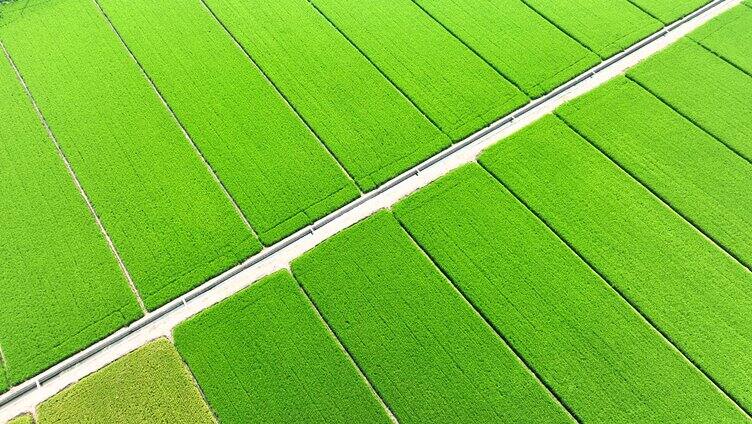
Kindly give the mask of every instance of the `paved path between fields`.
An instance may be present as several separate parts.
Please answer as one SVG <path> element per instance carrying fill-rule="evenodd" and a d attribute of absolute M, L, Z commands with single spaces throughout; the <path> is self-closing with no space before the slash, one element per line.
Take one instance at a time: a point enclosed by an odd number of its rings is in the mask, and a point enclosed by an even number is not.
<path fill-rule="evenodd" d="M 401 199 L 462 165 L 473 162 L 479 153 L 496 142 L 548 114 L 561 105 L 592 90 L 673 43 L 712 18 L 739 4 L 743 0 L 717 0 L 685 18 L 663 29 L 612 58 L 605 61 L 556 89 L 549 94 L 528 104 L 422 163 L 320 220 L 262 251 L 253 257 L 126 327 L 0 396 L 0 424 L 24 412 L 34 411 L 36 406 L 68 386 L 132 351 L 159 337 L 171 338 L 172 328 L 205 309 L 231 296 L 264 276 L 281 269 L 288 268 L 290 262 L 326 239 L 381 209 L 390 207 Z"/>

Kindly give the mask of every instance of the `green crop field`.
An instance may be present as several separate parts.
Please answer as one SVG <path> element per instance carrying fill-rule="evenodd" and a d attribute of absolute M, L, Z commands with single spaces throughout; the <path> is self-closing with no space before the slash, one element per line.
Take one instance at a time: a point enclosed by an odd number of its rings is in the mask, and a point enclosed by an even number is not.
<path fill-rule="evenodd" d="M 563 409 L 523 366 L 512 352 L 415 245 L 390 213 L 382 211 L 328 240 L 292 263 L 293 272 L 327 321 L 401 423 L 482 423 L 502 420 L 506 422 L 567 422 L 568 418 Z"/>
<path fill-rule="evenodd" d="M 32 416 L 28 414 L 26 414 L 13 419 L 12 420 L 7 423 L 9 424 L 34 424 L 34 421 Z"/>
<path fill-rule="evenodd" d="M 0 334 L 0 393 L 141 316 L 141 311 L 115 259 L 86 204 L 76 188 L 54 146 L 37 117 L 32 105 L 5 56 L 0 52 L 0 160 L 0 209 L 3 214 L 0 232 Z"/>
<path fill-rule="evenodd" d="M 752 76 L 752 32 L 752 9 L 743 5 L 740 5 L 717 17 L 691 34 L 690 37 L 711 51 L 734 65 L 748 74 Z"/>
<path fill-rule="evenodd" d="M 271 244 L 308 224 L 357 197 L 358 191 L 336 162 L 259 71 L 198 1 L 170 3 L 141 0 L 99 0 L 103 9 L 165 98 L 246 216 L 264 244 Z"/>
<path fill-rule="evenodd" d="M 206 0 L 209 6 L 311 126 L 363 190 L 370 190 L 449 145 L 451 141 L 424 116 L 306 0 L 283 0 L 272 2 L 260 0 Z"/>
<path fill-rule="evenodd" d="M 579 133 L 665 200 L 748 266 L 752 266 L 752 198 L 749 194 L 752 183 L 752 166 L 712 137 L 676 113 L 669 107 L 633 82 L 625 78 L 619 78 L 559 109 L 559 115 Z"/>
<path fill-rule="evenodd" d="M 480 157 L 480 162 L 552 226 L 683 351 L 747 408 L 752 407 L 752 346 L 752 293 L 747 289 L 752 282 L 752 274 L 704 237 L 557 118 L 549 116 L 491 148 Z"/>
<path fill-rule="evenodd" d="M 415 239 L 480 310 L 585 422 L 701 422 L 742 420 L 735 406 L 722 396 L 698 370 L 694 369 L 554 234 L 490 175 L 477 165 L 467 165 L 407 198 L 395 207 L 395 214 Z"/>
<path fill-rule="evenodd" d="M 394 0 L 387 2 L 376 0 L 366 0 L 355 4 L 347 0 L 314 0 L 313 4 L 317 7 L 380 69 L 445 133 L 455 142 L 526 103 L 528 98 L 481 59 L 454 37 L 410 0 Z"/>
<path fill-rule="evenodd" d="M 175 331 L 176 346 L 191 368 L 219 419 L 224 423 L 243 423 L 247 422 L 282 423 L 300 422 L 313 423 L 389 423 L 387 415 L 317 316 L 299 287 L 287 272 L 282 271 L 265 278 L 251 287 L 179 326 Z"/>
<path fill-rule="evenodd" d="M 752 104 L 749 100 L 752 96 L 752 77 L 746 74 L 691 40 L 685 38 L 667 49 L 657 54 L 630 71 L 627 75 L 672 106 L 676 110 L 721 141 L 732 148 L 749 161 L 752 161 Z"/>
<path fill-rule="evenodd" d="M 670 23 L 679 19 L 710 2 L 710 0 L 629 0 L 643 10 L 665 23 Z"/>
<path fill-rule="evenodd" d="M 578 41 L 603 58 L 609 57 L 623 50 L 661 28 L 661 23 L 635 6 L 627 0 L 572 0 L 562 1 L 540 0 L 524 0 L 532 7 Z"/>
<path fill-rule="evenodd" d="M 539 97 L 598 63 L 598 57 L 518 0 L 414 0 L 421 7 L 487 61 L 503 75 L 531 97 Z"/>
<path fill-rule="evenodd" d="M 4 25 L 0 26 L 0 37 L 19 69 L 73 167 L 130 272 L 147 308 L 154 309 L 259 250 L 260 246 L 182 134 L 93 3 L 72 0 L 32 1 L 4 5 Z"/>
<path fill-rule="evenodd" d="M 144 346 L 67 388 L 43 403 L 37 409 L 37 424 L 70 423 L 84 424 L 107 423 L 134 424 L 143 423 L 166 424 L 207 424 L 216 422 L 194 382 L 190 373 L 174 348 L 167 339 L 159 339 Z"/>
<path fill-rule="evenodd" d="M 752 419 L 752 100 L 752 0 L 719 2 L 689 21 L 667 27 L 711 0 L 278 0 L 0 0 L 0 423 L 402 423 L 751 423 Z M 603 61 L 656 32 L 690 35 L 661 37 L 625 61 Z M 502 117 L 509 124 L 473 141 L 466 138 Z M 512 131 L 517 131 L 478 154 L 479 148 Z M 562 95 L 536 101 L 554 89 Z M 597 65 L 600 77 L 586 78 Z"/>

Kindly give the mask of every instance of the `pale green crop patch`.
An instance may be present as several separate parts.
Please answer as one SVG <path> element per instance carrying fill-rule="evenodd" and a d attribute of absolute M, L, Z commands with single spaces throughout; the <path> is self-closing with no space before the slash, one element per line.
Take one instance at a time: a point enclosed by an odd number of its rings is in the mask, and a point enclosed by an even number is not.
<path fill-rule="evenodd" d="M 445 133 L 454 141 L 461 140 L 472 133 L 526 103 L 529 99 L 513 85 L 447 31 L 410 0 L 396 0 L 385 2 L 378 0 L 366 0 L 355 3 L 345 0 L 314 0 L 313 4 L 367 56 L 407 96 Z"/>
<path fill-rule="evenodd" d="M 454 1 L 438 0 L 415 0 L 423 9 L 491 65 L 506 78 L 514 83 L 531 98 L 539 97 L 598 63 L 600 58 L 535 12 L 519 0 L 500 0 L 496 1 L 482 0 Z"/>
<path fill-rule="evenodd" d="M 679 112 L 748 160 L 752 162 L 752 104 L 749 100 L 752 96 L 752 77 L 751 77 L 690 39 L 685 38 L 663 51 L 653 56 L 627 73 L 628 77 L 634 80 L 667 103 Z"/>
<path fill-rule="evenodd" d="M 287 272 L 282 271 L 265 278 L 227 300 L 203 312 L 175 329 L 176 346 L 189 365 L 221 422 L 226 423 L 262 422 L 267 423 L 389 423 L 388 417 L 355 368 L 327 331 L 298 285 Z"/>
<path fill-rule="evenodd" d="M 37 415 L 38 424 L 68 423 L 85 424 L 109 423 L 128 424 L 150 423 L 181 424 L 216 424 L 214 417 L 177 352 L 167 339 L 161 338 L 146 345 L 81 380 L 39 405 Z"/>
<path fill-rule="evenodd" d="M 413 242 L 390 213 L 381 211 L 321 244 L 292 263 L 293 272 L 331 327 L 401 423 L 536 422 L 570 422 L 566 412 L 522 364 L 514 354 Z"/>
<path fill-rule="evenodd" d="M 458 287 L 528 361 L 584 422 L 632 423 L 636 422 L 684 422 L 737 421 L 741 418 L 736 409 L 698 370 L 694 368 L 589 267 L 505 188 L 479 166 L 472 164 L 459 169 L 415 193 L 395 206 L 395 214 L 408 231 Z"/>
<path fill-rule="evenodd" d="M 573 0 L 561 1 L 539 0 L 525 0 L 528 4 L 582 44 L 603 58 L 608 58 L 634 44 L 662 27 L 662 23 L 645 13 L 627 0 Z"/>
<path fill-rule="evenodd" d="M 29 414 L 26 414 L 19 416 L 9 421 L 8 424 L 34 424 L 34 422 L 33 417 Z"/>
<path fill-rule="evenodd" d="M 0 229 L 0 347 L 0 393 L 42 371 L 141 316 L 141 310 L 114 256 L 37 115 L 33 106 L 5 55 L 0 52 L 0 182 L 0 210 L 3 214 Z"/>
<path fill-rule="evenodd" d="M 249 221 L 263 243 L 269 245 L 314 221 L 357 197 L 360 192 L 322 145 L 225 31 L 198 1 L 171 3 L 140 0 L 99 0 L 101 6 L 133 53 L 162 94 Z"/>
<path fill-rule="evenodd" d="M 694 362 L 748 410 L 752 405 L 752 356 L 746 354 L 752 350 L 752 292 L 748 289 L 752 283 L 752 273 L 729 256 L 556 117 L 548 116 L 491 148 L 481 155 L 480 162 L 555 230 Z M 744 421 L 742 415 L 735 421 Z"/>
<path fill-rule="evenodd" d="M 93 2 L 73 0 L 22 2 L 6 5 L 0 37 L 20 71 L 121 256 L 148 309 L 155 309 L 260 250 L 260 246 L 180 130 Z"/>
<path fill-rule="evenodd" d="M 558 114 L 584 137 L 664 199 L 676 210 L 685 216 L 748 266 L 752 265 L 752 198 L 749 194 L 752 183 L 752 167 L 749 163 L 635 83 L 625 78 L 618 78 L 559 109 Z"/>
<path fill-rule="evenodd" d="M 207 0 L 207 4 L 272 81 L 287 98 L 353 178 L 362 190 L 367 191 L 372 189 L 450 145 L 450 139 L 436 127 L 306 0 L 283 0 L 271 2 L 263 0 Z"/>

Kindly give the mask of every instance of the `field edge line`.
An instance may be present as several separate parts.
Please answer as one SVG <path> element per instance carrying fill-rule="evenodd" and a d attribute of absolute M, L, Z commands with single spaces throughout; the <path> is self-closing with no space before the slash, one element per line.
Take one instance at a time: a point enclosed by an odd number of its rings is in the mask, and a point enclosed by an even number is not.
<path fill-rule="evenodd" d="M 43 126 L 58 155 L 64 164 L 68 173 L 80 195 L 83 199 L 99 230 L 106 242 L 128 284 L 131 291 L 141 310 L 143 316 L 147 315 L 148 311 L 138 290 L 117 248 L 103 224 L 90 199 L 57 139 L 37 103 L 34 97 L 6 47 L 2 41 L 0 41 L 0 47 L 8 60 L 16 75 L 17 79 L 22 86 L 40 122 Z"/>
<path fill-rule="evenodd" d="M 629 296 L 624 293 L 572 244 L 546 219 L 534 209 L 520 196 L 485 166 L 481 161 L 476 162 L 521 204 L 526 209 L 535 216 L 536 219 L 547 227 L 549 231 L 553 234 L 573 253 L 584 263 L 620 298 L 647 324 L 663 338 L 666 343 L 678 353 L 682 356 L 685 361 L 692 367 L 699 371 L 721 394 L 745 415 L 752 420 L 752 412 L 744 408 L 739 400 L 731 394 L 712 376 L 704 368 L 694 361 L 688 353 L 682 348 L 656 323 L 646 314 L 637 305 Z"/>
<path fill-rule="evenodd" d="M 244 46 L 239 41 L 226 25 L 204 0 L 199 0 L 204 10 L 208 13 L 212 20 L 218 24 L 234 44 L 258 72 L 262 75 L 264 79 L 274 90 L 277 95 L 283 100 L 286 105 L 304 125 L 317 141 L 327 152 L 337 164 L 342 172 L 354 185 L 360 194 L 364 193 L 358 182 L 345 167 L 340 159 L 323 140 L 322 138 L 309 122 L 303 116 L 284 93 Z"/>
<path fill-rule="evenodd" d="M 511 342 L 486 314 L 459 286 L 449 275 L 445 269 L 414 236 L 403 222 L 390 210 L 390 213 L 414 245 L 436 270 L 437 269 L 444 279 L 462 299 L 475 313 L 493 332 L 514 356 L 532 378 L 537 382 L 539 386 L 545 389 L 553 400 L 560 405 L 569 417 L 575 422 L 582 424 L 583 421 L 576 412 L 537 370 Z"/>
<path fill-rule="evenodd" d="M 680 116 L 704 132 L 738 156 L 752 165 L 752 157 L 749 157 L 734 147 L 732 146 L 702 125 L 696 120 L 679 110 L 666 99 L 642 83 L 636 78 L 632 77 L 628 72 L 625 77 L 639 86 L 671 109 Z"/>
<path fill-rule="evenodd" d="M 136 65 L 173 120 L 179 127 L 183 136 L 190 145 L 196 155 L 204 165 L 206 169 L 227 199 L 244 225 L 258 241 L 258 235 L 256 230 L 250 223 L 245 214 L 239 206 L 233 196 L 226 187 L 224 183 L 219 177 L 217 173 L 202 151 L 195 142 L 183 123 L 177 115 L 164 97 L 162 93 L 145 68 L 132 51 L 108 15 L 97 0 L 92 0 L 101 15 L 107 23 L 110 29 L 118 39 L 130 58 Z"/>
<path fill-rule="evenodd" d="M 624 165 L 609 154 L 590 138 L 583 133 L 573 125 L 563 116 L 557 112 L 553 113 L 558 118 L 582 139 L 595 149 L 620 171 L 627 175 L 630 179 L 649 192 L 653 198 L 666 208 L 677 215 L 688 224 L 712 245 L 725 254 L 731 259 L 749 272 L 752 272 L 751 265 L 741 258 L 736 255 L 733 251 L 710 234 L 700 225 L 676 207 L 667 199 L 659 193 L 648 183 L 639 177 Z"/>
<path fill-rule="evenodd" d="M 365 372 L 362 367 L 342 341 L 320 310 L 318 306 L 292 270 L 291 274 L 301 293 L 306 299 L 310 307 L 323 325 L 331 339 L 334 341 L 340 350 L 346 357 L 348 361 L 355 369 L 358 375 L 366 384 L 369 390 L 387 414 L 393 424 L 399 424 L 397 417 L 393 410 L 386 401 L 381 393 L 372 382 Z"/>

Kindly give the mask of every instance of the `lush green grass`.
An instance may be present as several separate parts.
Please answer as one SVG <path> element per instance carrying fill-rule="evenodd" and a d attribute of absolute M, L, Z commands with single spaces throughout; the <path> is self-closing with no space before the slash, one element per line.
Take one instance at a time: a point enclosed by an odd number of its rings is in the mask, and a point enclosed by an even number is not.
<path fill-rule="evenodd" d="M 210 0 L 206 2 L 312 127 L 362 189 L 370 190 L 449 145 L 451 141 L 425 117 L 322 16 L 305 0 L 281 0 L 272 2 L 261 0 Z"/>
<path fill-rule="evenodd" d="M 752 9 L 743 5 L 739 5 L 715 18 L 692 33 L 690 37 L 717 55 L 730 62 L 750 75 L 752 75 L 752 31 Z"/>
<path fill-rule="evenodd" d="M 298 285 L 287 272 L 282 271 L 263 279 L 244 291 L 198 315 L 175 329 L 176 346 L 191 368 L 219 419 L 224 423 L 243 423 L 247 422 L 282 423 L 298 422 L 315 423 L 364 423 L 389 422 L 386 414 L 361 377 L 323 325 Z"/>
<path fill-rule="evenodd" d="M 542 95 L 584 71 L 598 62 L 598 57 L 558 29 L 524 4 L 518 0 L 416 0 L 424 9 L 461 39 L 505 76 L 532 97 L 538 97 Z"/>
<path fill-rule="evenodd" d="M 34 424 L 34 421 L 32 416 L 28 414 L 26 414 L 15 418 L 9 421 L 8 424 Z"/>
<path fill-rule="evenodd" d="M 564 410 L 529 373 L 506 345 L 459 294 L 406 234 L 390 213 L 382 211 L 328 240 L 292 263 L 293 272 L 316 304 L 339 338 L 351 353 L 401 423 L 568 422 Z"/>
<path fill-rule="evenodd" d="M 717 138 L 737 151 L 748 160 L 752 161 L 752 101 L 752 78 L 694 42 L 688 39 L 683 39 L 667 49 L 653 56 L 626 74 L 667 102 L 674 108 Z"/>
<path fill-rule="evenodd" d="M 52 365 L 140 316 L 140 309 L 111 251 L 36 114 L 31 103 L 4 54 L 0 53 L 0 176 L 0 210 L 3 214 L 0 229 L 0 346 L 7 363 L 3 364 L 0 357 L 0 392 Z"/>
<path fill-rule="evenodd" d="M 68 423 L 87 424 L 102 423 L 135 424 L 140 423 L 189 424 L 212 423 L 216 422 L 194 382 L 190 373 L 174 348 L 167 339 L 159 339 L 121 358 L 62 391 L 40 405 L 37 409 L 38 424 Z"/>
<path fill-rule="evenodd" d="M 259 250 L 260 246 L 198 157 L 93 3 L 74 0 L 12 2 L 3 6 L 4 14 L 0 35 L 38 102 L 40 107 L 123 258 L 148 308 L 152 309 L 183 293 Z"/>
<path fill-rule="evenodd" d="M 562 1 L 540 0 L 524 0 L 532 7 L 573 37 L 603 58 L 607 58 L 623 50 L 661 28 L 662 23 L 645 13 L 627 0 L 572 0 Z"/>
<path fill-rule="evenodd" d="M 677 20 L 689 14 L 710 2 L 710 0 L 629 0 L 633 3 L 648 13 L 667 24 Z"/>
<path fill-rule="evenodd" d="M 668 106 L 627 78 L 619 78 L 561 108 L 558 113 L 582 135 L 631 173 L 748 265 L 752 265 L 752 198 L 749 194 L 752 184 L 752 165 L 728 149 L 709 135 L 676 113 Z"/>
<path fill-rule="evenodd" d="M 585 422 L 708 422 L 741 419 L 734 405 L 724 398 L 700 372 L 693 368 L 621 298 L 542 223 L 492 177 L 477 165 L 467 165 L 407 198 L 395 207 L 395 214 L 417 241 L 479 309 L 483 312 Z"/>
<path fill-rule="evenodd" d="M 170 3 L 141 0 L 100 0 L 103 9 L 154 82 L 247 217 L 264 244 L 273 243 L 354 199 L 360 193 L 322 145 L 214 19 L 198 1 Z"/>
<path fill-rule="evenodd" d="M 752 338 L 752 274 L 710 242 L 557 118 L 547 117 L 494 146 L 480 157 L 480 161 L 548 222 L 669 337 L 724 388 L 748 408 L 752 407 Z"/>
<path fill-rule="evenodd" d="M 528 98 L 425 13 L 412 0 L 393 0 L 389 2 L 378 0 L 367 0 L 355 3 L 347 0 L 314 0 L 314 4 L 351 40 L 408 96 L 453 140 L 459 140 L 526 103 Z"/>

